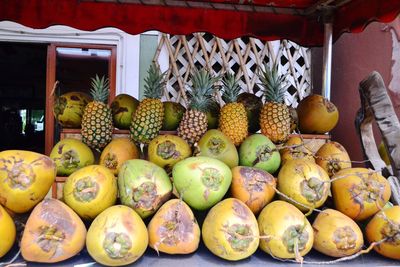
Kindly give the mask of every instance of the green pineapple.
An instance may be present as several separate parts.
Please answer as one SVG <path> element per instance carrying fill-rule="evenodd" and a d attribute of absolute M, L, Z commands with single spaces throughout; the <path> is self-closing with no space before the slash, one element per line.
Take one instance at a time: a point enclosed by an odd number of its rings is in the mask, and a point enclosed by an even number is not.
<path fill-rule="evenodd" d="M 164 77 L 157 65 L 153 63 L 148 70 L 148 75 L 145 79 L 145 84 L 144 99 L 139 104 L 132 118 L 130 129 L 131 137 L 134 142 L 147 144 L 158 135 L 163 123 L 164 115 L 164 106 L 160 99 L 161 99 L 163 93 L 163 89 L 165 85 Z"/>
<path fill-rule="evenodd" d="M 106 146 L 112 139 L 113 126 L 111 110 L 106 103 L 109 95 L 109 80 L 104 77 L 100 78 L 96 74 L 96 77 L 91 79 L 91 85 L 92 87 L 90 91 L 93 101 L 87 104 L 84 110 L 82 118 L 82 126 L 81 131 L 82 137 L 82 141 L 90 147 L 97 150 L 100 150 Z"/>
<path fill-rule="evenodd" d="M 275 65 L 271 70 L 267 64 L 265 64 L 265 68 L 261 72 L 260 79 L 265 100 L 265 103 L 261 109 L 260 120 L 261 133 L 269 137 L 272 142 L 277 143 L 285 142 L 289 137 L 291 126 L 291 116 L 289 108 L 284 102 L 284 95 L 288 88 L 288 84 L 286 81 L 286 76 L 278 75 L 278 70 Z"/>
<path fill-rule="evenodd" d="M 191 79 L 192 83 L 192 87 L 191 92 L 188 92 L 189 103 L 186 112 L 185 112 L 177 130 L 177 134 L 185 140 L 191 145 L 197 143 L 207 130 L 207 112 L 210 108 L 214 99 L 213 92 L 214 94 L 214 83 L 218 81 L 219 77 L 213 77 L 204 69 L 202 69 L 197 71 L 193 74 Z"/>
<path fill-rule="evenodd" d="M 220 109 L 219 126 L 220 130 L 227 136 L 229 137 L 236 146 L 240 145 L 248 135 L 248 122 L 246 110 L 242 103 L 236 102 L 241 89 L 238 83 L 233 74 L 227 73 L 223 80 L 223 90 L 222 98 L 225 102 L 225 105 Z"/>

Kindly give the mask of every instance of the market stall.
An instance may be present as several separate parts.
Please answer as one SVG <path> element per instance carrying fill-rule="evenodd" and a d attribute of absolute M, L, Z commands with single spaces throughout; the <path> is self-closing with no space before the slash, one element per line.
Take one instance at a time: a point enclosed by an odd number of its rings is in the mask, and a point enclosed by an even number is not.
<path fill-rule="evenodd" d="M 33 28 L 45 28 L 52 25 L 66 25 L 83 30 L 93 30 L 104 27 L 116 27 L 129 33 L 136 34 L 149 30 L 158 30 L 165 33 L 176 34 L 187 34 L 197 32 L 208 32 L 225 39 L 231 39 L 242 36 L 250 36 L 265 40 L 288 39 L 305 46 L 323 46 L 324 54 L 322 95 L 329 100 L 331 94 L 330 83 L 331 77 L 332 43 L 345 32 L 361 32 L 370 21 L 391 22 L 400 12 L 400 1 L 356 0 L 313 0 L 291 1 L 287 0 L 277 1 L 224 1 L 220 0 L 208 1 L 137 1 L 133 0 L 119 1 L 100 0 L 96 1 L 85 0 L 79 1 L 70 0 L 52 1 L 28 0 L 15 3 L 3 0 L 0 4 L 0 20 L 14 21 Z M 156 265 L 220 265 L 231 264 L 212 255 L 202 243 L 198 251 L 188 256 L 180 257 L 162 255 L 158 257 L 156 252 L 149 248 L 137 264 Z M 375 265 L 397 265 L 397 261 L 386 259 L 373 252 L 359 256 L 370 251 L 371 247 L 360 252 L 357 259 L 350 263 L 354 265 L 368 264 Z M 292 245 L 296 255 L 290 262 L 300 262 L 315 264 L 328 261 L 332 264 L 341 262 L 341 260 L 335 261 L 315 252 L 311 253 L 304 260 L 299 254 L 297 241 Z M 259 250 L 251 257 L 237 264 L 259 265 L 264 263 L 282 265 L 288 263 L 274 260 L 279 257 L 268 258 Z M 84 249 L 80 254 L 73 257 L 62 264 L 87 266 L 96 264 Z M 6 256 L 5 261 L 9 261 L 16 255 L 16 247 Z M 197 218 L 202 224 L 206 214 L 205 212 L 197 212 Z M 114 249 L 120 251 L 121 247 L 119 242 L 119 247 Z M 16 262 L 22 261 L 20 255 Z M 97 79 L 94 83 L 102 83 Z M 115 243 L 120 239 L 114 238 Z M 239 243 L 244 240 L 236 239 Z M 209 192 L 204 193 L 208 197 Z M 186 200 L 189 204 L 192 200 Z M 351 256 L 346 260 L 352 260 Z"/>

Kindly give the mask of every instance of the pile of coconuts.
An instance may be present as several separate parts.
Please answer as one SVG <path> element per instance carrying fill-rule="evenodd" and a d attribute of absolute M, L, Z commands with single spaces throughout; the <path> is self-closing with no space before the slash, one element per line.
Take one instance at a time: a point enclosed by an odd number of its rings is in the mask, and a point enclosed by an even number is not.
<path fill-rule="evenodd" d="M 8 253 L 17 241 L 23 259 L 28 262 L 57 263 L 73 257 L 85 248 L 95 261 L 105 266 L 121 266 L 133 263 L 142 257 L 148 247 L 160 254 L 194 254 L 202 241 L 211 253 L 224 260 L 239 261 L 248 258 L 258 250 L 265 252 L 266 263 L 269 259 L 308 263 L 307 255 L 312 249 L 333 258 L 327 263 L 354 258 L 373 250 L 385 257 L 400 261 L 400 207 L 390 204 L 391 189 L 387 180 L 377 171 L 353 166 L 345 148 L 337 142 L 329 141 L 317 149 L 300 135 L 290 137 L 286 143 L 277 145 L 261 134 L 250 134 L 238 148 L 218 129 L 210 129 L 193 148 L 181 138 L 172 134 L 161 135 L 152 140 L 147 148 L 147 154 L 143 155 L 137 145 L 125 138 L 114 139 L 99 155 L 95 155 L 87 146 L 77 139 L 65 139 L 56 144 L 49 157 L 35 152 L 15 150 L 0 151 L 0 259 L 13 257 Z M 61 200 L 46 197 L 57 176 L 66 176 Z M 26 218 L 19 238 L 18 226 L 24 214 Z M 303 123 L 303 129 L 310 130 L 311 125 Z M 313 97 L 310 105 L 319 102 Z M 316 129 L 318 133 L 327 129 Z"/>

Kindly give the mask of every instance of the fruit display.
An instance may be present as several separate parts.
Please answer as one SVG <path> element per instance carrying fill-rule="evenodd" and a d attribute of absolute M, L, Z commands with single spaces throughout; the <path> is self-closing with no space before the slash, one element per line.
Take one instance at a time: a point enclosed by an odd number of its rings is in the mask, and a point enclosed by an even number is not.
<path fill-rule="evenodd" d="M 172 191 L 172 185 L 168 176 L 164 169 L 151 162 L 140 159 L 133 159 L 125 162 L 121 167 L 118 177 L 118 184 L 120 200 L 123 205 L 126 205 L 134 209 L 142 218 L 146 218 L 155 213 L 163 203 L 169 199 Z"/>
<path fill-rule="evenodd" d="M 161 129 L 165 131 L 172 131 L 176 130 L 186 110 L 184 106 L 183 107 L 180 103 L 169 101 L 165 101 L 164 103 L 163 101 L 164 111 L 164 117 L 162 127 Z"/>
<path fill-rule="evenodd" d="M 202 238 L 206 247 L 215 255 L 224 259 L 234 261 L 244 259 L 252 255 L 257 250 L 259 243 L 259 231 L 256 218 L 249 208 L 244 203 L 237 199 L 232 198 L 228 198 L 223 200 L 210 209 L 203 223 L 202 230 Z"/>
<path fill-rule="evenodd" d="M 128 138 L 115 138 L 104 148 L 100 156 L 99 164 L 108 168 L 113 174 L 117 176 L 119 172 L 121 165 L 126 161 L 130 159 L 138 159 L 140 156 L 140 152 L 136 145 Z"/>
<path fill-rule="evenodd" d="M 106 167 L 99 165 L 90 165 L 75 172 L 66 179 L 63 190 L 64 202 L 70 207 L 83 219 L 93 219 L 100 213 L 107 208 L 115 204 L 117 197 L 117 182 L 112 172 Z"/>
<path fill-rule="evenodd" d="M 53 113 L 57 122 L 63 127 L 68 128 L 80 128 L 83 114 L 86 106 L 92 100 L 89 96 L 84 93 L 80 92 L 69 92 L 55 98 L 54 108 L 53 109 Z"/>
<path fill-rule="evenodd" d="M 222 161 L 231 168 L 238 166 L 239 162 L 239 156 L 236 148 L 232 141 L 225 135 L 220 131 L 216 129 L 210 129 L 202 136 L 198 143 L 198 148 L 197 146 L 198 151 L 197 156 L 204 156 L 214 158 Z"/>
<path fill-rule="evenodd" d="M 77 170 L 83 167 L 94 164 L 95 160 L 94 155 L 90 148 L 85 144 L 81 141 L 76 139 L 71 138 L 67 138 L 59 141 L 53 148 L 49 157 L 53 160 L 57 167 L 57 175 L 62 176 L 67 176 L 71 174 Z"/>
<path fill-rule="evenodd" d="M 45 199 L 36 206 L 30 215 L 24 229 L 20 245 L 23 258 L 28 261 L 43 263 L 54 263 L 62 261 L 72 257 L 81 251 L 85 245 L 86 229 L 82 221 L 76 213 L 69 207 L 61 201 L 54 199 Z"/>
<path fill-rule="evenodd" d="M 314 94 L 308 96 L 300 101 L 297 110 L 298 117 L 299 123 L 299 128 L 301 133 L 306 133 L 323 134 L 330 131 L 335 127 L 338 122 L 339 118 L 339 112 L 336 106 L 331 102 L 320 95 Z"/>
<path fill-rule="evenodd" d="M 218 78 L 212 77 L 210 73 L 204 69 L 202 69 L 194 72 L 192 76 L 192 88 L 188 95 L 190 101 L 187 109 L 182 118 L 177 131 L 178 136 L 182 137 L 185 141 L 192 145 L 199 141 L 203 134 L 207 131 L 208 124 L 206 113 L 209 111 L 213 104 L 214 83 L 218 81 Z"/>
<path fill-rule="evenodd" d="M 108 208 L 98 215 L 89 227 L 86 238 L 86 245 L 88 252 L 93 259 L 99 263 L 108 266 L 123 266 L 137 261 L 144 253 L 148 245 L 148 238 L 146 226 L 138 214 L 129 207 L 121 205 L 117 205 Z"/>
<path fill-rule="evenodd" d="M 287 87 L 284 76 L 279 76 L 276 68 L 263 70 L 260 77 L 264 103 L 260 97 L 250 93 L 242 93 L 234 74 L 228 74 L 221 80 L 203 68 L 192 73 L 187 103 L 181 98 L 183 105 L 170 101 L 162 102 L 164 74 L 153 64 L 146 79 L 145 99 L 139 102 L 126 95 L 118 95 L 111 106 L 114 118 L 106 104 L 98 102 L 106 99 L 108 94 L 108 80 L 97 77 L 91 81 L 94 100 L 86 105 L 81 129 L 62 131 L 61 140 L 53 147 L 50 157 L 30 151 L 10 150 L 0 151 L 0 265 L 12 258 L 39 263 L 74 264 L 87 258 L 105 266 L 120 266 L 132 264 L 146 265 L 149 258 L 153 261 L 156 256 L 173 262 L 164 264 L 188 265 L 186 259 L 208 255 L 205 261 L 225 265 L 229 260 L 239 265 L 253 265 L 252 258 L 267 264 L 273 260 L 303 264 L 335 264 L 340 261 L 348 261 L 374 250 L 372 257 L 385 257 L 391 260 L 400 260 L 400 208 L 390 203 L 393 188 L 380 171 L 352 166 L 352 160 L 343 145 L 323 133 L 332 129 L 338 114 L 326 100 L 315 95 L 302 103 L 307 107 L 289 108 L 284 104 L 283 96 Z M 313 107 L 319 100 L 335 114 L 326 114 L 320 107 Z M 215 89 L 221 87 L 222 102 Z M 307 123 L 318 116 L 318 122 Z M 318 134 L 302 134 L 303 130 Z M 50 194 L 59 200 L 44 197 Z M 19 247 L 22 254 L 14 256 Z M 78 140 L 80 130 L 83 142 Z M 316 257 L 324 260 L 315 263 Z"/>
<path fill-rule="evenodd" d="M 97 150 L 103 149 L 112 139 L 112 132 L 114 128 L 111 110 L 106 103 L 109 95 L 109 80 L 104 77 L 100 78 L 96 74 L 96 78 L 92 78 L 92 83 L 91 94 L 93 98 L 92 102 L 88 103 L 83 112 L 81 129 L 82 141 L 90 147 Z"/>
<path fill-rule="evenodd" d="M 0 205 L 1 205 L 15 213 L 24 213 L 29 211 L 46 196 L 56 177 L 56 165 L 50 158 L 44 155 L 34 152 L 19 150 L 6 150 L 0 152 Z"/>
<path fill-rule="evenodd" d="M 259 76 L 261 82 L 263 95 L 266 103 L 262 107 L 260 115 L 260 121 L 261 133 L 267 136 L 273 143 L 280 143 L 285 142 L 288 138 L 290 133 L 292 121 L 290 110 L 284 102 L 284 96 L 288 87 L 286 80 L 286 76 L 283 75 L 279 76 L 277 66 L 273 66 L 271 70 L 268 65 L 265 65 Z"/>
<path fill-rule="evenodd" d="M 247 114 L 245 108 L 243 104 L 237 101 L 237 97 L 241 89 L 234 75 L 228 72 L 223 79 L 223 91 L 222 98 L 226 104 L 220 110 L 219 124 L 219 128 L 227 137 L 231 139 L 235 146 L 239 146 L 244 140 L 248 135 L 248 123 Z"/>
<path fill-rule="evenodd" d="M 196 251 L 199 245 L 200 239 L 200 228 L 192 210 L 190 208 L 185 202 L 179 199 L 171 199 L 162 205 L 158 211 L 154 215 L 148 225 L 149 242 L 149 246 L 157 251 L 169 254 L 188 254 Z"/>
<path fill-rule="evenodd" d="M 158 135 L 163 123 L 164 117 L 164 106 L 161 100 L 165 83 L 164 80 L 164 76 L 157 65 L 153 62 L 148 71 L 148 75 L 145 79 L 144 99 L 139 104 L 136 110 L 133 114 L 130 130 L 131 137 L 134 142 L 147 144 Z"/>
<path fill-rule="evenodd" d="M 112 111 L 113 121 L 113 125 L 119 129 L 129 129 L 131 123 L 132 117 L 137 108 L 139 101 L 134 97 L 130 95 L 126 94 L 120 94 L 115 97 L 110 106 Z"/>

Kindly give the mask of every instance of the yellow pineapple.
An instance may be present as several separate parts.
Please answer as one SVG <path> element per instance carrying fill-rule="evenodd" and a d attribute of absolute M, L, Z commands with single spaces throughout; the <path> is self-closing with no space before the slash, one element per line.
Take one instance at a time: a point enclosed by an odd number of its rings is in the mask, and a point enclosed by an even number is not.
<path fill-rule="evenodd" d="M 286 141 L 289 137 L 291 126 L 291 117 L 289 108 L 284 102 L 284 95 L 288 87 L 286 80 L 286 76 L 279 76 L 277 67 L 275 66 L 270 69 L 268 65 L 265 64 L 264 68 L 259 76 L 262 87 L 263 95 L 265 99 L 265 103 L 261 109 L 260 120 L 261 133 L 267 136 L 273 143 L 281 143 Z"/>
<path fill-rule="evenodd" d="M 82 141 L 90 147 L 97 150 L 100 150 L 106 146 L 112 139 L 112 132 L 114 128 L 113 126 L 111 110 L 106 103 L 109 93 L 109 80 L 104 77 L 100 78 L 96 74 L 96 77 L 91 79 L 91 83 L 92 87 L 90 91 L 94 101 L 88 103 L 85 108 L 83 114 L 81 127 Z"/>
<path fill-rule="evenodd" d="M 214 83 L 219 79 L 211 76 L 205 69 L 202 69 L 197 71 L 193 74 L 191 79 L 192 83 L 192 87 L 191 92 L 188 92 L 188 96 L 190 101 L 187 109 L 183 116 L 181 121 L 176 133 L 191 145 L 197 143 L 207 130 L 207 112 L 210 108 L 214 99 L 213 95 L 214 91 Z"/>
<path fill-rule="evenodd" d="M 223 90 L 222 98 L 225 102 L 225 105 L 220 109 L 219 126 L 220 130 L 227 136 L 229 137 L 236 146 L 240 145 L 248 135 L 248 123 L 247 114 L 244 106 L 242 103 L 236 102 L 240 91 L 240 87 L 238 83 L 233 74 L 227 73 L 223 81 Z"/>
<path fill-rule="evenodd" d="M 139 104 L 133 116 L 130 128 L 131 138 L 134 142 L 147 144 L 158 135 L 163 123 L 164 115 L 164 107 L 161 99 L 163 92 L 163 88 L 165 85 L 164 77 L 157 65 L 153 63 L 148 70 L 148 75 L 145 79 L 144 99 Z"/>

